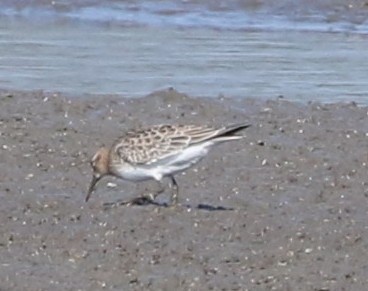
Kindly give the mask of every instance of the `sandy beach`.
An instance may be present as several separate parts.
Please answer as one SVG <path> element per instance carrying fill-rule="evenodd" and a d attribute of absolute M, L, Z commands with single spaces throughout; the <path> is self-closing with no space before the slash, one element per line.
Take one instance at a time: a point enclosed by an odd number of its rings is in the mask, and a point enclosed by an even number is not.
<path fill-rule="evenodd" d="M 368 108 L 353 104 L 300 104 L 281 99 L 265 101 L 245 98 L 237 100 L 225 98 L 199 99 L 168 89 L 141 98 L 127 99 L 120 96 L 67 96 L 56 93 L 7 91 L 0 91 L 0 165 L 0 208 L 0 290 L 316 290 L 368 290 L 368 252 L 367 211 L 368 187 L 367 172 Z M 84 200 L 91 177 L 90 158 L 101 145 L 109 145 L 126 130 L 154 124 L 196 123 L 216 126 L 249 121 L 254 126 L 244 131 L 244 140 L 218 146 L 199 165 L 176 177 L 180 187 L 179 199 L 183 206 L 177 209 L 156 206 L 104 207 L 106 203 L 137 196 L 153 186 L 151 182 L 136 184 L 111 178 L 103 179 L 87 204 Z M 169 189 L 157 199 L 164 202 L 169 200 Z"/>

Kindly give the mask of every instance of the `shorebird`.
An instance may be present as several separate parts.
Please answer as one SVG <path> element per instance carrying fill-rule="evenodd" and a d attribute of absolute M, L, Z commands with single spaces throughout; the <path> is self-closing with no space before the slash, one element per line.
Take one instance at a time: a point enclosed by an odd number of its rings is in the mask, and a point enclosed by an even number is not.
<path fill-rule="evenodd" d="M 219 128 L 214 128 L 205 126 L 187 125 L 159 125 L 148 128 L 135 131 L 130 131 L 116 141 L 110 148 L 104 147 L 100 148 L 93 157 L 91 161 L 91 165 L 93 170 L 93 177 L 89 187 L 85 201 L 88 201 L 98 181 L 105 176 L 110 175 L 126 180 L 137 182 L 152 179 L 158 182 L 160 189 L 157 193 L 142 196 L 126 202 L 127 205 L 138 204 L 153 203 L 156 196 L 164 191 L 162 180 L 165 176 L 171 180 L 172 186 L 172 190 L 171 201 L 173 206 L 178 203 L 178 185 L 174 177 L 175 174 L 185 170 L 197 163 L 206 156 L 210 149 L 215 145 L 224 142 L 242 139 L 243 136 L 235 135 L 237 132 L 250 126 L 251 125 L 250 124 L 235 124 Z"/>

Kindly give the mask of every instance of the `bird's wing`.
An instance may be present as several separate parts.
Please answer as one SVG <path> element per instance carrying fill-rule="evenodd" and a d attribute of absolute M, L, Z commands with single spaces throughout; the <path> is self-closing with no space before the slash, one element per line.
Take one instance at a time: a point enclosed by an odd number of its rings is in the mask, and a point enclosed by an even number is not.
<path fill-rule="evenodd" d="M 192 125 L 180 125 L 176 126 L 166 125 L 162 125 L 138 131 L 132 131 L 127 133 L 122 137 L 118 141 L 113 147 L 117 155 L 126 162 L 133 164 L 150 164 L 169 157 L 169 156 L 174 155 L 193 144 L 196 144 L 210 139 L 217 136 L 219 130 L 208 127 Z"/>

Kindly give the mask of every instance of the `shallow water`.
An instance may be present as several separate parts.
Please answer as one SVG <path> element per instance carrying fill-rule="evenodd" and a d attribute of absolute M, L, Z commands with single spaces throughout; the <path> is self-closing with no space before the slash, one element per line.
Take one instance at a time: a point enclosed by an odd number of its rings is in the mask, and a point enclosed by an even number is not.
<path fill-rule="evenodd" d="M 349 23 L 343 21 L 349 13 L 339 14 L 338 21 L 331 23 L 320 19 L 329 15 L 318 13 L 291 14 L 281 18 L 277 12 L 280 8 L 268 7 L 273 13 L 265 13 L 265 8 L 257 8 L 253 18 L 241 18 L 238 14 L 250 9 L 233 8 L 204 8 L 192 3 L 192 8 L 187 11 L 179 5 L 170 8 L 165 1 L 155 6 L 149 1 L 126 4 L 124 13 L 116 13 L 116 5 L 97 9 L 95 4 L 74 6 L 67 1 L 53 6 L 53 10 L 43 2 L 34 1 L 37 5 L 16 8 L 4 10 L 0 19 L 0 87 L 25 90 L 36 89 L 59 91 L 70 94 L 122 94 L 129 97 L 141 96 L 162 88 L 171 87 L 194 96 L 217 96 L 221 94 L 238 97 L 274 98 L 281 95 L 288 99 L 304 102 L 314 100 L 323 102 L 352 101 L 368 105 L 368 85 L 367 81 L 368 63 L 366 21 L 355 23 L 359 14 Z M 238 13 L 233 22 L 223 20 L 231 13 Z M 143 11 L 151 11 L 149 16 L 142 16 Z M 190 17 L 197 10 L 197 17 Z"/>

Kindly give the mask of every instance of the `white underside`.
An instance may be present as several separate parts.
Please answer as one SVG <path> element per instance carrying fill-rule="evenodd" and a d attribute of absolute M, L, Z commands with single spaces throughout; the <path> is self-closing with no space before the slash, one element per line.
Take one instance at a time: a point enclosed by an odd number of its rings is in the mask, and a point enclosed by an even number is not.
<path fill-rule="evenodd" d="M 146 165 L 141 165 L 137 166 L 127 165 L 126 164 L 116 169 L 117 175 L 122 178 L 127 180 L 136 181 L 141 181 L 151 179 L 160 180 L 166 176 L 173 175 L 186 169 L 199 162 L 202 158 L 206 156 L 210 148 L 214 144 L 212 141 L 208 141 L 208 142 L 193 146 L 191 146 L 178 153 L 165 158 L 157 162 Z"/>

